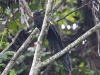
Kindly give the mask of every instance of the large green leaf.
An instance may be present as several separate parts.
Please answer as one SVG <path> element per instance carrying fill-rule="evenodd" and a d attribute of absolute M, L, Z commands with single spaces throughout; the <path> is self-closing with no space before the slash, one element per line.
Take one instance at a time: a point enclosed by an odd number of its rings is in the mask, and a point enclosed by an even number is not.
<path fill-rule="evenodd" d="M 14 70 L 10 70 L 10 71 L 9 75 L 17 75 Z"/>

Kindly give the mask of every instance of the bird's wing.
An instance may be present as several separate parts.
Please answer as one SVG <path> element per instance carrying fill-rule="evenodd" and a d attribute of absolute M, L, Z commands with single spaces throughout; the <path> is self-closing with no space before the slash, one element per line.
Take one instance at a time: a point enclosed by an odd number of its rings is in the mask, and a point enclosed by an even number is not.
<path fill-rule="evenodd" d="M 54 38 L 52 39 L 56 39 L 59 44 L 62 50 L 64 46 L 63 46 L 60 35 L 59 35 L 58 31 L 54 25 L 50 25 L 48 33 L 52 35 L 50 36 Z"/>

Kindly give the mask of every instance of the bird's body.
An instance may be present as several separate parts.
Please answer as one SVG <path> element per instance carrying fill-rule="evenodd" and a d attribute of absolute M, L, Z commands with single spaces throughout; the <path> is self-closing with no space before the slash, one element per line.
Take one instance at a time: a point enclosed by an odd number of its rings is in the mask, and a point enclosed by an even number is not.
<path fill-rule="evenodd" d="M 47 40 L 48 40 L 50 45 L 53 49 L 55 53 L 56 53 L 62 50 L 64 47 L 61 40 L 60 36 L 57 30 L 54 25 L 50 24 L 47 36 Z M 39 30 L 41 30 L 43 22 L 44 16 L 40 14 L 42 13 L 38 10 L 37 10 L 33 13 L 33 17 L 34 23 Z M 67 70 L 71 70 L 71 66 L 69 54 L 68 53 L 64 54 L 64 55 L 60 57 L 60 59 Z"/>

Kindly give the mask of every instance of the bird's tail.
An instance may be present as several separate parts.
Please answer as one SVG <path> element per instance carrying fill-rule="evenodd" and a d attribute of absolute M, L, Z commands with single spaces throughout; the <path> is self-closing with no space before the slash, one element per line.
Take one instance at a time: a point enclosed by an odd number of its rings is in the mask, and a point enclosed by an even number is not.
<path fill-rule="evenodd" d="M 52 38 L 54 39 L 49 38 L 48 40 L 50 45 L 54 50 L 55 53 L 59 52 L 60 50 L 61 52 L 63 45 L 62 47 L 62 42 L 60 43 L 58 43 L 57 39 Z M 69 54 L 67 53 L 62 56 L 60 58 L 61 61 L 67 70 L 71 70 L 71 66 Z"/>

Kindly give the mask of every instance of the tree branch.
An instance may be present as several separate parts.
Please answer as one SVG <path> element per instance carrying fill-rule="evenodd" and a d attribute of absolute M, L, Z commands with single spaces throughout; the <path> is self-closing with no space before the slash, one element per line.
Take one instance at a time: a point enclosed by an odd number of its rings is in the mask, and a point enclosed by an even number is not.
<path fill-rule="evenodd" d="M 88 5 L 91 1 L 89 1 L 89 2 L 83 5 L 76 9 L 72 11 L 71 11 L 62 18 L 56 21 L 57 22 L 65 18 L 74 12 L 78 10 L 81 10 L 84 6 Z"/>
<path fill-rule="evenodd" d="M 51 62 L 52 62 L 56 59 L 63 55 L 67 52 L 72 48 L 81 42 L 89 36 L 94 32 L 96 32 L 100 27 L 100 23 L 98 24 L 89 30 L 81 36 L 76 40 L 69 45 L 65 48 L 56 54 L 45 61 L 41 63 L 42 65 L 43 66 L 44 66 L 50 63 Z"/>
<path fill-rule="evenodd" d="M 46 11 L 43 23 L 42 29 L 40 33 L 40 35 L 37 42 L 38 42 L 37 46 L 36 47 L 36 51 L 35 52 L 33 61 L 29 75 L 37 75 L 40 69 L 41 68 L 37 68 L 38 64 L 42 61 L 40 61 L 41 57 L 41 51 L 45 37 L 46 37 L 49 27 L 52 14 L 52 10 L 54 2 L 54 0 L 48 0 L 47 7 L 46 6 Z"/>
<path fill-rule="evenodd" d="M 30 18 L 32 18 L 32 14 L 30 9 L 26 1 L 24 0 L 19 0 L 19 6 L 23 8 L 26 13 L 27 13 Z"/>
<path fill-rule="evenodd" d="M 76 40 L 69 45 L 65 48 L 51 57 L 48 59 L 38 64 L 36 65 L 38 65 L 37 68 L 41 68 L 49 64 L 55 60 L 63 55 L 67 52 L 72 48 L 81 42 L 89 36 L 94 32 L 96 32 L 100 27 L 100 23 L 98 24 L 89 30 L 81 36 Z"/>
<path fill-rule="evenodd" d="M 4 70 L 1 75 L 7 75 L 11 68 L 12 68 L 16 61 L 23 51 L 27 50 L 26 49 L 29 45 L 33 39 L 33 38 L 38 31 L 38 29 L 36 27 L 32 33 L 31 33 L 27 39 L 23 44 L 14 55 Z"/>
<path fill-rule="evenodd" d="M 11 43 L 0 53 L 1 54 L 5 52 L 10 48 L 17 38 L 19 34 L 22 30 L 23 29 L 20 29 L 14 38 L 13 38 Z"/>
<path fill-rule="evenodd" d="M 62 4 L 65 0 L 59 0 L 55 5 L 53 8 L 53 12 L 55 12 Z"/>

